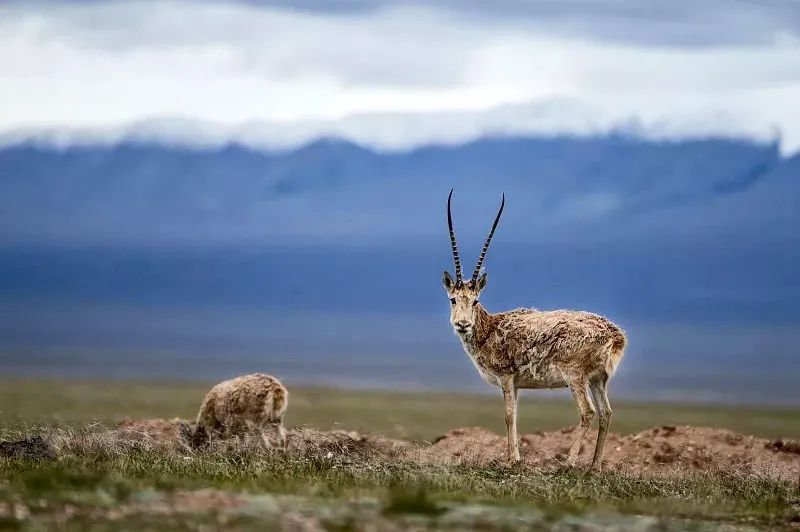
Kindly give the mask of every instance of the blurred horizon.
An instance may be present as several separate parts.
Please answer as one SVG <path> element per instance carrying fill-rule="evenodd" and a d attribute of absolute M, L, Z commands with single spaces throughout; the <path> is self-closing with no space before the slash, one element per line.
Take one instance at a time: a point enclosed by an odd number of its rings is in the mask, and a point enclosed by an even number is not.
<path fill-rule="evenodd" d="M 481 381 L 451 330 L 440 278 L 452 265 L 445 216 L 447 193 L 454 186 L 453 215 L 465 269 L 471 270 L 503 192 L 507 205 L 485 264 L 490 283 L 481 301 L 493 312 L 519 307 L 582 309 L 606 315 L 628 331 L 630 346 L 613 384 L 613 396 L 637 400 L 799 405 L 798 327 L 800 238 L 800 8 L 789 2 L 678 2 L 642 5 L 635 2 L 503 2 L 504 9 L 490 11 L 480 2 L 301 2 L 290 7 L 269 1 L 9 2 L 0 7 L 0 126 L 0 370 L 4 375 L 220 379 L 248 371 L 272 372 L 291 383 L 362 387 L 494 391 Z"/>

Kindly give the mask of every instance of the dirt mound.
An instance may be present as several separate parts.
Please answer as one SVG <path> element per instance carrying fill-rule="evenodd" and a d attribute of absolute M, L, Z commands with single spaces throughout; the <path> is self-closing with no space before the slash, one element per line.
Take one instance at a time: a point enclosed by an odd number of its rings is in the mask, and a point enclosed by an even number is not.
<path fill-rule="evenodd" d="M 727 470 L 797 480 L 800 470 L 800 443 L 783 440 L 770 440 L 738 434 L 727 430 L 687 426 L 662 426 L 631 435 L 609 434 L 606 443 L 604 461 L 606 470 L 635 474 L 684 474 L 688 471 L 708 471 Z M 506 437 L 478 427 L 470 427 L 450 431 L 422 453 L 426 459 L 447 463 L 486 465 L 504 462 L 506 457 Z M 537 468 L 559 467 L 563 465 L 573 436 L 572 428 L 559 431 L 522 435 L 520 450 L 526 466 Z M 587 465 L 591 460 L 596 432 L 590 430 L 582 446 L 579 463 Z"/>
<path fill-rule="evenodd" d="M 403 455 L 405 451 L 413 446 L 412 444 L 378 436 L 363 434 L 352 431 L 322 431 L 301 427 L 287 430 L 287 451 L 310 458 L 369 458 L 392 457 Z M 137 420 L 127 419 L 117 424 L 111 432 L 117 437 L 132 441 L 148 442 L 161 447 L 181 447 L 185 449 L 185 427 L 191 427 L 192 423 L 179 419 L 156 419 Z M 234 439 L 216 442 L 211 449 L 222 450 L 229 448 L 260 446 L 265 442 L 256 434 L 245 436 L 242 440 Z"/>
<path fill-rule="evenodd" d="M 700 472 L 727 471 L 796 480 L 800 474 L 800 443 L 788 440 L 770 440 L 738 434 L 727 430 L 688 426 L 662 426 L 631 435 L 608 434 L 606 442 L 604 461 L 606 470 L 630 474 L 675 475 L 695 471 Z M 506 437 L 479 427 L 467 427 L 449 431 L 430 445 L 418 445 L 410 442 L 350 431 L 323 431 L 307 428 L 288 429 L 286 452 L 312 459 L 337 460 L 405 460 L 442 464 L 462 464 L 480 466 L 502 465 L 506 463 Z M 114 429 L 65 438 L 61 441 L 40 442 L 47 448 L 60 452 L 88 452 L 125 453 L 132 449 L 142 449 L 190 452 L 181 435 L 181 426 L 188 423 L 179 419 L 128 420 L 119 423 Z M 520 449 L 524 466 L 532 469 L 545 470 L 563 467 L 573 435 L 573 428 L 522 435 Z M 218 451 L 263 452 L 264 444 L 259 436 L 219 442 L 212 448 Z M 19 442 L 0 442 L 0 455 L 10 455 L 38 445 L 30 438 Z M 597 432 L 590 431 L 584 441 L 579 458 L 579 466 L 588 468 Z"/>

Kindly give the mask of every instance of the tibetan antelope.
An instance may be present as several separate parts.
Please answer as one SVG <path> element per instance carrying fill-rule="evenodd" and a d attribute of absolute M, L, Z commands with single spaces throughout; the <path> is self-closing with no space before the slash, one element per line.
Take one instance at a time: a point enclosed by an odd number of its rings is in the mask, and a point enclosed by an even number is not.
<path fill-rule="evenodd" d="M 266 429 L 277 433 L 282 445 L 286 446 L 286 433 L 282 423 L 288 404 L 288 391 L 277 378 L 261 373 L 256 373 L 238 377 L 218 383 L 205 396 L 197 416 L 196 426 L 193 432 L 186 427 L 182 427 L 182 432 L 192 447 L 204 446 L 212 437 L 221 437 L 240 436 L 253 429 L 261 430 L 262 439 L 267 440 L 263 432 Z"/>
<path fill-rule="evenodd" d="M 489 384 L 500 387 L 503 392 L 508 441 L 508 460 L 515 463 L 520 461 L 517 425 L 518 389 L 544 389 L 569 387 L 576 403 L 580 418 L 568 456 L 568 464 L 574 466 L 583 440 L 596 412 L 599 416 L 599 428 L 592 464 L 592 470 L 600 471 L 604 444 L 612 413 L 607 394 L 607 385 L 622 357 L 626 342 L 624 332 L 608 319 L 588 312 L 563 310 L 547 311 L 523 308 L 491 314 L 479 302 L 479 296 L 487 283 L 487 273 L 481 274 L 481 267 L 504 207 L 504 198 L 481 251 L 471 279 L 465 282 L 462 278 L 461 265 L 451 214 L 452 189 L 448 197 L 447 216 L 456 278 L 444 271 L 443 283 L 451 304 L 450 322 L 481 377 Z"/>

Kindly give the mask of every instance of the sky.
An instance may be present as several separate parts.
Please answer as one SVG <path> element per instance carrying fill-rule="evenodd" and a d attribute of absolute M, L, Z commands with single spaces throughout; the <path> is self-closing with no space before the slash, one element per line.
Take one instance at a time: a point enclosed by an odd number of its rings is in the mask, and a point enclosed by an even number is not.
<path fill-rule="evenodd" d="M 656 137 L 727 136 L 780 137 L 784 153 L 800 151 L 800 5 L 792 1 L 759 0 L 640 2 L 632 0 L 522 2 L 351 0 L 343 2 L 295 1 L 214 1 L 193 2 L 144 0 L 113 2 L 3 2 L 0 13 L 0 139 L 15 140 L 47 131 L 53 140 L 113 140 L 130 133 L 190 142 L 213 143 L 232 139 L 263 146 L 297 144 L 322 135 L 336 135 L 387 149 L 430 143 L 462 142 L 482 135 L 511 132 L 590 134 L 623 127 Z"/>
<path fill-rule="evenodd" d="M 351 367 L 339 363 L 353 353 L 372 362 L 356 379 L 384 386 L 387 367 L 413 366 L 412 374 L 390 377 L 442 385 L 442 369 L 457 385 L 481 384 L 447 325 L 448 304 L 439 279 L 451 260 L 445 213 L 447 191 L 455 185 L 454 216 L 463 258 L 476 258 L 503 192 L 508 202 L 486 263 L 491 282 L 483 300 L 492 311 L 521 306 L 583 308 L 608 315 L 628 330 L 632 347 L 619 377 L 646 397 L 716 397 L 798 403 L 789 380 L 798 373 L 797 285 L 800 151 L 800 9 L 799 0 L 471 0 L 65 1 L 0 0 L 0 257 L 0 370 L 129 374 L 190 366 L 201 376 L 256 369 L 266 360 L 286 373 L 314 365 L 330 385 Z M 256 149 L 293 148 L 324 136 L 338 136 L 367 146 L 325 140 L 276 154 L 230 146 L 219 150 L 175 149 L 174 144 L 207 146 L 237 142 Z M 65 151 L 15 143 L 33 138 L 62 145 L 97 143 L 103 146 Z M 157 140 L 167 145 L 105 146 L 123 139 Z M 602 134 L 621 130 L 627 134 L 592 138 L 531 138 L 537 136 Z M 368 323 L 367 334 L 352 339 L 339 331 Z M 682 142 L 644 142 L 630 134 Z M 530 138 L 479 138 L 524 133 Z M 695 140 L 709 135 L 735 139 Z"/>

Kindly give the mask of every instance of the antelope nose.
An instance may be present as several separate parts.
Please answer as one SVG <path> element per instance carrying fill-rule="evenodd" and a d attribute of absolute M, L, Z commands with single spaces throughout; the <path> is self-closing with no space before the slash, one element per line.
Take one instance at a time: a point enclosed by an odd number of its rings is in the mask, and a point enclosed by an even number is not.
<path fill-rule="evenodd" d="M 455 322 L 455 326 L 459 329 L 464 330 L 468 328 L 469 326 L 469 322 L 462 320 L 460 320 Z"/>

